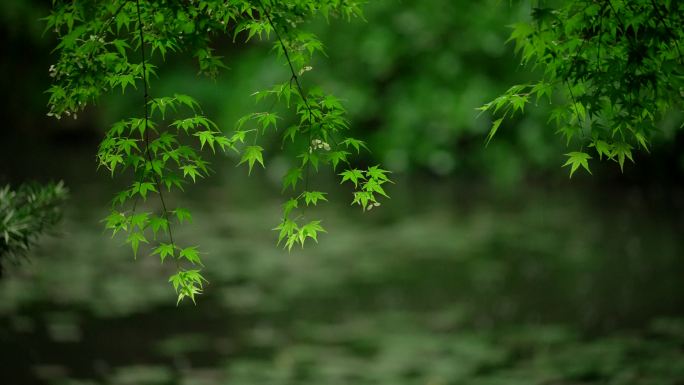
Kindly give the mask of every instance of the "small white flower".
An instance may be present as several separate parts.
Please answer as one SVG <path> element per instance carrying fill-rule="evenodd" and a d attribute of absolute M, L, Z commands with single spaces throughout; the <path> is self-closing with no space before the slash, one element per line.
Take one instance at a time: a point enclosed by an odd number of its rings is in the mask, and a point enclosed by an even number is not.
<path fill-rule="evenodd" d="M 314 68 L 310 66 L 306 66 L 301 69 L 300 68 L 299 74 L 300 76 L 305 73 L 305 72 L 310 71 Z"/>

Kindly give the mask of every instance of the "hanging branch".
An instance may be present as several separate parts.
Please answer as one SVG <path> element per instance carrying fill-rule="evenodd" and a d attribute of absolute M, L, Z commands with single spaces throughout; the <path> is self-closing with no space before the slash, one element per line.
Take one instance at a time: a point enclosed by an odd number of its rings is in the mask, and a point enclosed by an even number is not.
<path fill-rule="evenodd" d="M 250 172 L 256 161 L 263 166 L 263 148 L 257 145 L 259 134 L 275 123 L 277 117 L 270 113 L 250 116 L 259 118 L 262 131 L 257 130 L 253 145 L 238 149 L 238 143 L 245 143 L 246 131 L 238 129 L 231 137 L 225 136 L 211 120 L 201 114 L 199 105 L 191 96 L 179 94 L 151 99 L 149 76 L 155 68 L 149 61 L 158 48 L 163 58 L 166 51 L 195 53 L 204 72 L 218 71 L 223 65 L 216 56 L 211 55 L 210 37 L 213 27 L 234 21 L 240 31 L 249 29 L 250 37 L 264 30 L 275 30 L 292 74 L 289 83 L 280 89 L 288 95 L 297 94 L 297 115 L 302 119 L 290 136 L 302 139 L 308 135 L 310 144 L 314 135 L 333 136 L 336 130 L 348 126 L 342 115 L 345 111 L 332 95 L 319 108 L 317 94 L 307 98 L 295 67 L 298 59 L 289 39 L 299 40 L 299 36 L 289 35 L 284 24 L 276 30 L 273 17 L 261 2 L 242 2 L 206 1 L 201 3 L 186 1 L 177 4 L 137 0 L 112 0 L 109 5 L 92 14 L 83 15 L 81 9 L 60 1 L 54 4 L 55 11 L 46 19 L 49 28 L 65 28 L 74 34 L 60 37 L 59 62 L 50 68 L 50 74 L 55 80 L 49 92 L 50 115 L 59 118 L 61 114 L 84 108 L 88 101 L 95 101 L 105 91 L 120 87 L 123 93 L 142 78 L 143 116 L 119 121 L 109 128 L 98 149 L 98 162 L 114 175 L 132 169 L 134 185 L 117 193 L 105 226 L 114 236 L 119 232 L 127 234 L 126 243 L 130 244 L 136 257 L 141 243 L 151 244 L 150 255 L 158 255 L 163 264 L 166 258 L 173 258 L 178 269 L 168 278 L 178 296 L 178 302 L 187 297 L 193 300 L 203 289 L 202 263 L 198 246 L 178 247 L 169 218 L 177 217 L 179 223 L 192 218 L 189 211 L 179 207 L 169 211 L 162 187 L 183 189 L 183 184 L 206 176 L 212 171 L 193 145 L 187 145 L 179 140 L 181 135 L 196 139 L 200 152 L 205 148 L 237 151 L 243 154 L 239 164 L 247 163 Z M 342 182 L 348 181 L 364 188 L 362 201 L 354 200 L 365 209 L 369 202 L 375 202 L 374 192 L 382 191 L 379 186 L 387 181 L 386 172 L 375 166 L 362 174 L 360 170 L 347 170 Z M 300 200 L 308 205 L 327 200 L 321 191 L 308 192 L 312 164 L 317 169 L 319 159 L 333 164 L 333 168 L 342 161 L 348 164 L 345 151 L 339 151 L 331 161 L 316 154 L 306 158 L 307 189 L 295 199 L 294 208 Z M 296 242 L 303 245 L 306 239 L 317 241 L 317 233 L 324 231 L 319 220 L 301 224 L 285 222 L 288 248 Z M 155 127 L 155 113 L 158 109 L 164 122 L 167 107 L 177 113 L 179 107 L 192 109 L 194 116 L 173 120 L 164 131 Z M 158 193 L 162 214 L 155 212 L 136 212 L 138 201 L 147 199 L 148 192 Z M 346 0 L 340 3 L 327 5 L 326 11 L 349 15 L 357 11 L 356 0 Z M 313 17 L 318 13 L 308 5 L 294 4 L 295 9 L 278 9 L 278 17 L 288 14 Z M 139 51 L 141 63 L 130 62 L 126 51 Z M 365 144 L 352 138 L 346 138 L 346 144 L 357 149 Z M 297 167 L 293 189 L 304 172 L 304 163 Z M 104 42 L 102 30 L 113 36 L 111 41 Z M 261 14 L 261 20 L 254 19 L 253 13 Z M 319 4 L 314 0 L 305 0 L 311 5 Z M 158 235 L 171 243 L 158 241 Z M 153 239 L 145 237 L 151 229 Z M 93 60 L 79 60 L 89 55 Z M 285 211 L 283 220 L 289 220 Z"/>
<path fill-rule="evenodd" d="M 142 64 L 142 76 L 144 88 L 144 93 L 143 97 L 144 101 L 144 135 L 145 151 L 148 163 L 151 165 L 153 160 L 149 147 L 149 132 L 148 128 L 149 116 L 149 86 L 147 76 L 147 68 L 145 52 L 144 35 L 143 28 L 140 5 L 140 0 L 136 0 L 136 6 L 138 22 L 138 27 L 140 43 L 140 49 Z M 171 223 L 168 216 L 168 212 L 163 193 L 162 187 L 153 170 L 150 174 L 157 188 L 164 216 L 166 223 L 167 231 L 171 245 L 175 246 L 174 240 L 171 227 Z M 148 170 L 143 170 L 143 176 L 146 171 Z"/>
<path fill-rule="evenodd" d="M 305 94 L 291 60 L 288 49 L 285 44 L 272 19 L 268 10 L 264 5 L 262 0 L 259 0 L 260 5 L 269 24 L 274 31 L 280 45 L 283 50 L 286 59 L 291 73 L 290 85 L 293 79 L 298 91 L 308 111 L 309 128 L 308 145 L 311 146 L 313 126 L 314 126 L 312 110 L 308 102 L 308 98 Z M 307 162 L 306 168 L 305 187 L 305 191 L 308 191 L 309 187 L 310 171 L 310 162 Z"/>

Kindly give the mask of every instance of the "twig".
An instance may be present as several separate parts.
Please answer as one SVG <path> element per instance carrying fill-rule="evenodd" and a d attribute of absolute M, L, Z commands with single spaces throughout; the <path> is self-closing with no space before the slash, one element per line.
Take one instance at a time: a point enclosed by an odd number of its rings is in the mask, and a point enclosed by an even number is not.
<path fill-rule="evenodd" d="M 140 6 L 140 0 L 135 0 L 137 12 L 139 36 L 140 40 L 140 48 L 142 60 L 142 75 L 144 86 L 144 128 L 145 136 L 144 138 L 146 155 L 149 163 L 152 164 L 152 156 L 149 147 L 149 132 L 148 128 L 149 114 L 149 88 L 147 76 L 147 70 L 144 43 L 144 37 Z M 167 208 L 163 194 L 162 187 L 157 177 L 152 169 L 151 174 L 158 191 L 163 211 L 167 224 L 167 232 L 171 243 L 175 248 L 175 244 L 173 236 Z M 143 176 L 145 171 L 143 170 Z"/>
<path fill-rule="evenodd" d="M 314 125 L 313 118 L 313 114 L 307 98 L 300 83 L 299 78 L 295 70 L 290 57 L 289 52 L 278 30 L 275 26 L 267 9 L 263 4 L 262 0 L 259 0 L 260 5 L 268 22 L 274 31 L 277 38 L 282 48 L 290 69 L 292 76 L 290 80 L 290 85 L 293 79 L 294 81 L 299 93 L 308 111 L 309 129 L 308 146 L 311 146 L 313 126 Z M 306 168 L 305 187 L 305 191 L 308 191 L 310 175 L 310 167 L 311 161 L 308 161 Z"/>

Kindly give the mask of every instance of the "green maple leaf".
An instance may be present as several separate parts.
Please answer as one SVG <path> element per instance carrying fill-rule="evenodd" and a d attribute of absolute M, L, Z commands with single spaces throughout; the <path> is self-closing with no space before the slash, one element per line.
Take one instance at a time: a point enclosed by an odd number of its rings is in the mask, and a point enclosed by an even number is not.
<path fill-rule="evenodd" d="M 390 181 L 386 174 L 390 173 L 389 171 L 385 170 L 379 168 L 379 164 L 375 166 L 369 167 L 367 171 L 366 172 L 367 177 L 373 179 L 375 179 L 381 182 L 386 182 Z"/>
<path fill-rule="evenodd" d="M 261 164 L 264 168 L 263 153 L 264 148 L 260 146 L 255 145 L 253 146 L 247 146 L 244 150 L 242 157 L 238 165 L 240 165 L 246 162 L 248 163 L 249 169 L 248 175 L 250 175 L 254 165 L 257 162 Z"/>
<path fill-rule="evenodd" d="M 189 247 L 185 248 L 180 251 L 179 258 L 184 258 L 186 259 L 190 262 L 194 264 L 203 265 L 199 256 L 199 253 L 196 246 L 192 246 L 194 247 Z"/>
<path fill-rule="evenodd" d="M 319 242 L 317 241 L 318 232 L 326 232 L 322 226 L 320 225 L 320 221 L 312 221 L 302 226 L 299 230 L 298 236 L 298 240 L 303 247 L 306 238 L 312 238 L 315 242 Z"/>
<path fill-rule="evenodd" d="M 589 159 L 592 159 L 590 155 L 586 153 L 582 152 L 572 152 L 565 154 L 569 158 L 562 167 L 571 166 L 570 175 L 570 179 L 576 170 L 581 166 L 590 174 L 591 174 L 588 162 Z"/>
<path fill-rule="evenodd" d="M 126 243 L 130 243 L 134 253 L 134 257 L 137 257 L 137 253 L 139 246 L 140 242 L 147 243 L 149 242 L 147 240 L 141 232 L 131 232 L 127 238 Z"/>
<path fill-rule="evenodd" d="M 282 222 L 275 228 L 272 230 L 280 231 L 279 233 L 277 245 L 280 245 L 281 241 L 287 237 L 289 238 L 293 236 L 298 229 L 296 222 L 286 218 L 284 218 Z M 290 246 L 288 241 L 285 246 L 291 248 L 291 244 Z"/>
<path fill-rule="evenodd" d="M 159 255 L 162 263 L 163 263 L 166 257 L 169 256 L 174 257 L 175 255 L 175 247 L 173 244 L 161 243 L 160 245 L 153 250 L 152 255 Z"/>
<path fill-rule="evenodd" d="M 307 206 L 311 204 L 316 205 L 319 200 L 324 201 L 328 201 L 325 197 L 325 193 L 318 191 L 307 191 L 303 193 L 303 194 L 305 201 L 305 202 Z"/>
<path fill-rule="evenodd" d="M 346 170 L 340 174 L 343 177 L 341 183 L 343 183 L 348 180 L 354 183 L 355 187 L 358 187 L 358 181 L 360 180 L 364 180 L 366 179 L 361 171 L 357 169 L 353 169 L 349 170 Z"/>
<path fill-rule="evenodd" d="M 190 213 L 187 209 L 181 208 L 176 208 L 174 211 L 180 223 L 183 223 L 184 220 L 191 221 L 192 221 L 192 217 Z"/>
<path fill-rule="evenodd" d="M 295 190 L 298 181 L 303 179 L 302 175 L 302 171 L 301 167 L 297 167 L 290 169 L 287 173 L 283 178 L 283 191 L 285 191 L 289 185 L 292 187 L 292 190 Z"/>
<path fill-rule="evenodd" d="M 161 217 L 157 216 L 154 216 L 150 218 L 149 222 L 149 226 L 151 227 L 155 237 L 160 230 L 167 231 L 168 229 L 168 223 L 166 219 L 166 218 Z"/>
<path fill-rule="evenodd" d="M 492 122 L 492 126 L 486 138 L 485 145 L 488 145 L 493 138 L 502 122 L 504 118 L 502 117 Z"/>
<path fill-rule="evenodd" d="M 344 144 L 347 148 L 352 147 L 358 152 L 356 153 L 360 153 L 360 150 L 362 147 L 367 150 L 369 149 L 363 141 L 352 138 L 346 138 L 346 139 L 340 142 L 340 144 Z"/>
<path fill-rule="evenodd" d="M 627 143 L 619 142 L 614 144 L 611 158 L 617 156 L 619 165 L 620 165 L 621 171 L 623 171 L 624 163 L 626 157 L 633 162 L 634 162 L 632 155 L 632 146 Z"/>
<path fill-rule="evenodd" d="M 333 166 L 333 170 L 336 170 L 336 168 L 340 162 L 343 162 L 348 163 L 347 158 L 348 155 L 352 154 L 346 151 L 334 151 L 329 153 L 328 158 L 331 161 Z"/>

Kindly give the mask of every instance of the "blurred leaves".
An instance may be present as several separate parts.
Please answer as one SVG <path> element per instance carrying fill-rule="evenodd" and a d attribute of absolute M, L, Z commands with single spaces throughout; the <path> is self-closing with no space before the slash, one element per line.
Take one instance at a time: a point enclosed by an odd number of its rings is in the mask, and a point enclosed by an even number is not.
<path fill-rule="evenodd" d="M 0 273 L 2 269 L 2 262 L 9 259 L 15 261 L 20 257 L 25 255 L 37 241 L 38 237 L 53 227 L 60 220 L 62 213 L 62 205 L 67 197 L 68 193 L 62 182 L 41 185 L 32 183 L 20 185 L 15 191 L 8 186 L 0 187 Z"/>

